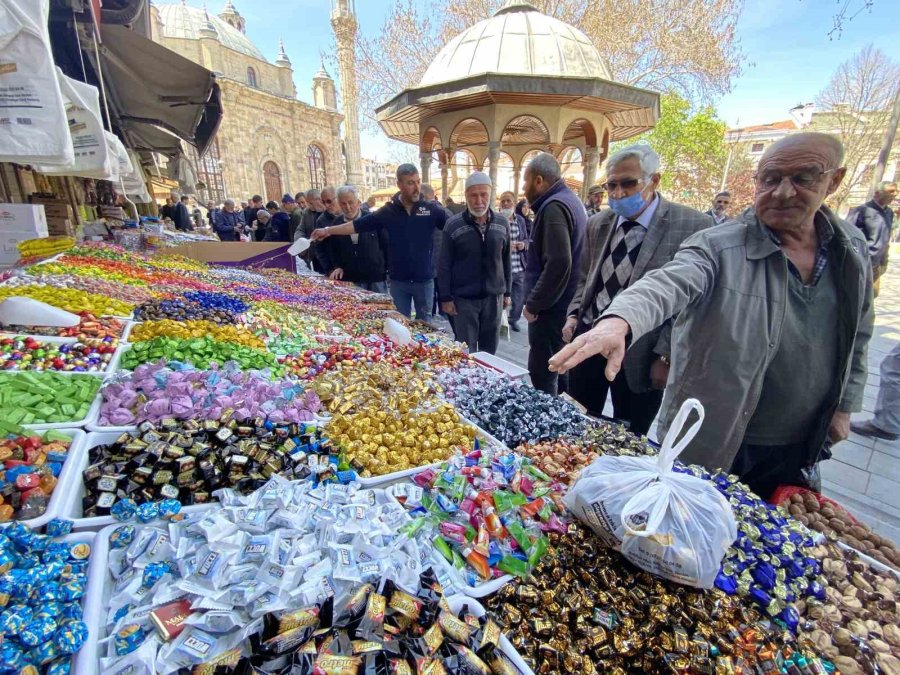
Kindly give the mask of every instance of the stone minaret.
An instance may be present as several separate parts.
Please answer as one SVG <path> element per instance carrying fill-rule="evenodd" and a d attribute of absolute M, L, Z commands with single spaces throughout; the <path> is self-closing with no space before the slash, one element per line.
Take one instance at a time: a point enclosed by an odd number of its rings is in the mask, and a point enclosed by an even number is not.
<path fill-rule="evenodd" d="M 358 24 L 355 15 L 354 0 L 334 0 L 331 21 L 337 43 L 341 99 L 344 116 L 344 145 L 347 164 L 347 182 L 359 188 L 364 187 L 364 183 L 361 160 L 357 89 L 355 69 L 355 43 Z"/>

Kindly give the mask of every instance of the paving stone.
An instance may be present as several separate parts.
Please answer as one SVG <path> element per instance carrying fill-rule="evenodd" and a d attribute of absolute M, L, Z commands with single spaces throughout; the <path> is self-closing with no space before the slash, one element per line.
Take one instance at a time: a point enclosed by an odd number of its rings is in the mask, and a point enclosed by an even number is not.
<path fill-rule="evenodd" d="M 851 440 L 847 440 L 837 444 L 832 447 L 833 458 L 850 465 L 859 469 L 871 471 L 869 465 L 873 452 L 870 446 L 861 445 Z"/>
<path fill-rule="evenodd" d="M 867 487 L 869 482 L 870 476 L 868 472 L 836 459 L 833 459 L 820 463 L 822 477 L 838 485 L 858 493 L 866 494 Z"/>

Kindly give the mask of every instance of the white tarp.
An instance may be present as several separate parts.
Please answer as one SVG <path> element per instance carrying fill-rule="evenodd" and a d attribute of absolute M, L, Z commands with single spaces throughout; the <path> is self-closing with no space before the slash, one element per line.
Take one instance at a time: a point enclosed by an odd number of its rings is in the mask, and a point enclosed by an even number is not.
<path fill-rule="evenodd" d="M 48 28 L 49 0 L 1 0 L 0 5 L 0 160 L 24 164 L 67 165 L 75 161 L 61 92 L 52 55 Z"/>
<path fill-rule="evenodd" d="M 134 201 L 144 203 L 148 203 L 152 200 L 147 189 L 143 170 L 140 159 L 134 151 L 128 151 L 128 155 L 134 171 L 120 175 L 120 183 L 126 195 Z"/>
<path fill-rule="evenodd" d="M 36 170 L 47 175 L 68 175 L 107 180 L 114 179 L 113 162 L 118 162 L 117 158 L 111 152 L 104 134 L 100 106 L 99 90 L 93 86 L 68 77 L 57 68 L 58 79 L 65 102 L 68 124 L 75 158 L 71 165 L 57 167 L 53 166 L 34 165 Z"/>
<path fill-rule="evenodd" d="M 132 173 L 134 169 L 126 148 L 120 139 L 116 135 L 109 131 L 105 131 L 105 135 L 111 152 L 113 157 L 113 174 L 112 181 L 116 183 L 120 182 L 122 176 Z"/>

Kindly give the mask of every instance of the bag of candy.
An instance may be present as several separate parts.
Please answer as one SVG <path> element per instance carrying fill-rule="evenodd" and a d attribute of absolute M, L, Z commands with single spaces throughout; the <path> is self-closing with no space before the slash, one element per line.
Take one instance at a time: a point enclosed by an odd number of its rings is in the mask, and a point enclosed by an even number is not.
<path fill-rule="evenodd" d="M 704 408 L 696 399 L 688 399 L 683 405 L 671 426 L 657 457 L 635 457 L 601 456 L 583 471 L 564 498 L 567 508 L 590 527 L 608 546 L 617 549 L 636 566 L 664 578 L 687 585 L 702 588 L 712 588 L 723 557 L 737 535 L 735 518 L 728 502 L 712 483 L 691 475 L 672 471 L 675 460 L 700 429 L 704 418 Z M 681 435 L 688 417 L 695 410 L 699 418 Z"/>

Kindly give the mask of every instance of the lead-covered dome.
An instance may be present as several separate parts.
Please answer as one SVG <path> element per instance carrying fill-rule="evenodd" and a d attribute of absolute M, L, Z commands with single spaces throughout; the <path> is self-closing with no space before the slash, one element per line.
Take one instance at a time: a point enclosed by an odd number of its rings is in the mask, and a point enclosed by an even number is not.
<path fill-rule="evenodd" d="M 459 34 L 446 44 L 431 64 L 420 82 L 420 87 L 462 79 L 470 76 L 491 73 L 553 77 L 571 77 L 612 79 L 611 72 L 595 47 L 583 33 L 572 26 L 538 11 L 530 3 L 510 0 L 494 16 L 478 23 Z"/>
<path fill-rule="evenodd" d="M 165 38 L 199 39 L 201 31 L 210 23 L 218 34 L 218 39 L 223 46 L 262 61 L 267 61 L 258 48 L 241 32 L 217 16 L 208 13 L 202 9 L 193 7 L 180 3 L 175 4 L 161 4 L 157 5 L 162 26 L 162 33 Z"/>

